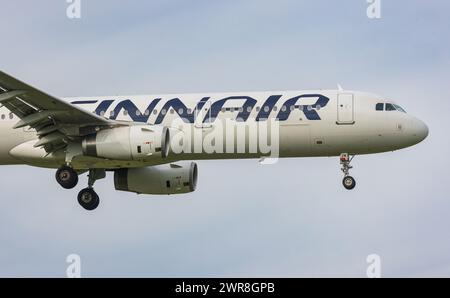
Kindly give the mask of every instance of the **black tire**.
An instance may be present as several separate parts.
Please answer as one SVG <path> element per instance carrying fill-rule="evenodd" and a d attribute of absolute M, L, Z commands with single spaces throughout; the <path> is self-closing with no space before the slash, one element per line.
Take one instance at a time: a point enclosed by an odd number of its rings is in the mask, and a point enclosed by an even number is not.
<path fill-rule="evenodd" d="M 57 171 L 55 176 L 57 181 L 63 188 L 67 189 L 71 189 L 75 187 L 78 183 L 78 175 L 76 171 L 70 167 L 68 166 L 64 166 L 60 168 Z"/>
<path fill-rule="evenodd" d="M 99 205 L 100 202 L 99 197 L 96 192 L 92 189 L 91 188 L 88 188 L 81 190 L 78 195 L 78 201 L 81 206 L 85 209 L 89 211 L 95 210 Z"/>
<path fill-rule="evenodd" d="M 355 188 L 356 184 L 356 182 L 354 178 L 350 176 L 345 176 L 343 180 L 343 186 L 348 190 L 353 190 Z"/>

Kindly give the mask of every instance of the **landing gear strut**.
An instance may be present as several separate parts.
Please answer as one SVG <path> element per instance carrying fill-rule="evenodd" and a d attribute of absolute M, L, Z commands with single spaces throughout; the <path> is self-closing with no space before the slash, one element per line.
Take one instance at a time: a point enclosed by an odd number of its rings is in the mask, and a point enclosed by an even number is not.
<path fill-rule="evenodd" d="M 68 166 L 62 166 L 62 167 L 58 169 L 55 176 L 57 181 L 63 188 L 67 189 L 71 189 L 75 187 L 77 185 L 78 181 L 78 173 L 72 168 Z"/>
<path fill-rule="evenodd" d="M 349 171 L 349 170 L 353 168 L 350 164 L 354 157 L 354 156 L 355 155 L 351 156 L 347 153 L 344 153 L 340 155 L 340 163 L 342 167 L 341 170 L 343 171 L 344 175 L 343 181 L 343 185 L 347 190 L 351 190 L 355 188 L 356 184 L 356 182 L 354 178 L 350 176 Z"/>
<path fill-rule="evenodd" d="M 78 201 L 81 206 L 86 210 L 91 211 L 95 209 L 99 206 L 100 200 L 98 194 L 94 191 L 93 186 L 96 180 L 105 178 L 106 174 L 104 169 L 90 169 L 88 176 L 88 187 L 80 191 L 78 195 Z"/>

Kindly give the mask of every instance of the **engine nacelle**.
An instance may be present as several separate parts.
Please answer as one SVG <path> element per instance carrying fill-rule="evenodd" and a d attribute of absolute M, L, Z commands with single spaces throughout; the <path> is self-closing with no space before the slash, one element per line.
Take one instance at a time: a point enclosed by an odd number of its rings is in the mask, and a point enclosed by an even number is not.
<path fill-rule="evenodd" d="M 94 134 L 87 136 L 82 142 L 82 146 L 83 154 L 89 156 L 117 160 L 148 160 L 156 158 L 165 158 L 168 156 L 170 147 L 170 132 L 168 128 L 159 126 L 140 125 L 134 126 L 127 126 L 101 130 Z"/>
<path fill-rule="evenodd" d="M 168 194 L 178 194 L 189 193 L 195 191 L 197 183 L 198 171 L 196 163 L 192 162 L 190 163 L 184 163 L 165 165 L 161 165 L 142 168 L 120 169 L 115 171 L 114 178 L 115 189 L 123 191 L 134 192 L 140 194 L 151 194 L 155 195 Z"/>

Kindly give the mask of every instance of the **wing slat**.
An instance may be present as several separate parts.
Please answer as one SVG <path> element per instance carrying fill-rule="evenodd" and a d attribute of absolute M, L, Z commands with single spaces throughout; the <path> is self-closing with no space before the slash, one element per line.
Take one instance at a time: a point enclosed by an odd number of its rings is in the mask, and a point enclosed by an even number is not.
<path fill-rule="evenodd" d="M 113 121 L 107 119 L 92 113 L 87 112 L 78 107 L 45 93 L 10 76 L 0 70 L 0 86 L 3 90 L 7 90 L 6 93 L 0 94 L 8 97 L 15 92 L 23 92 L 23 94 L 17 95 L 9 99 L 2 102 L 5 107 L 13 109 L 11 112 L 15 113 L 20 118 L 27 116 L 31 112 L 51 110 L 60 111 L 65 111 L 66 113 L 58 115 L 54 115 L 54 119 L 62 123 L 82 125 L 110 125 Z"/>
<path fill-rule="evenodd" d="M 0 71 L 0 105 L 4 107 L 21 119 L 13 128 L 19 128 L 27 126 L 36 129 L 38 139 L 35 146 L 39 147 L 43 146 L 48 153 L 64 148 L 68 140 L 83 136 L 83 132 L 88 132 L 99 126 L 106 126 L 110 127 L 124 124 L 117 121 L 111 120 L 86 111 L 74 105 L 47 94 Z"/>

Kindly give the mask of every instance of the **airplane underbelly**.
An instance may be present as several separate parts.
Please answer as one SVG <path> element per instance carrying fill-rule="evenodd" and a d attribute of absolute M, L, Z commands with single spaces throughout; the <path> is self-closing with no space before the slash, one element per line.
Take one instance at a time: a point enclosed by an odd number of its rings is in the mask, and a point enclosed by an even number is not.
<path fill-rule="evenodd" d="M 12 122 L 6 122 L 0 124 L 0 165 L 23 164 L 23 161 L 12 157 L 9 153 L 11 149 L 12 149 L 18 145 L 27 141 L 37 138 L 34 132 L 27 132 L 23 129 L 13 129 L 12 127 L 14 123 Z"/>
<path fill-rule="evenodd" d="M 310 126 L 307 124 L 280 124 L 280 157 L 294 157 L 309 156 L 311 153 L 311 139 Z"/>

